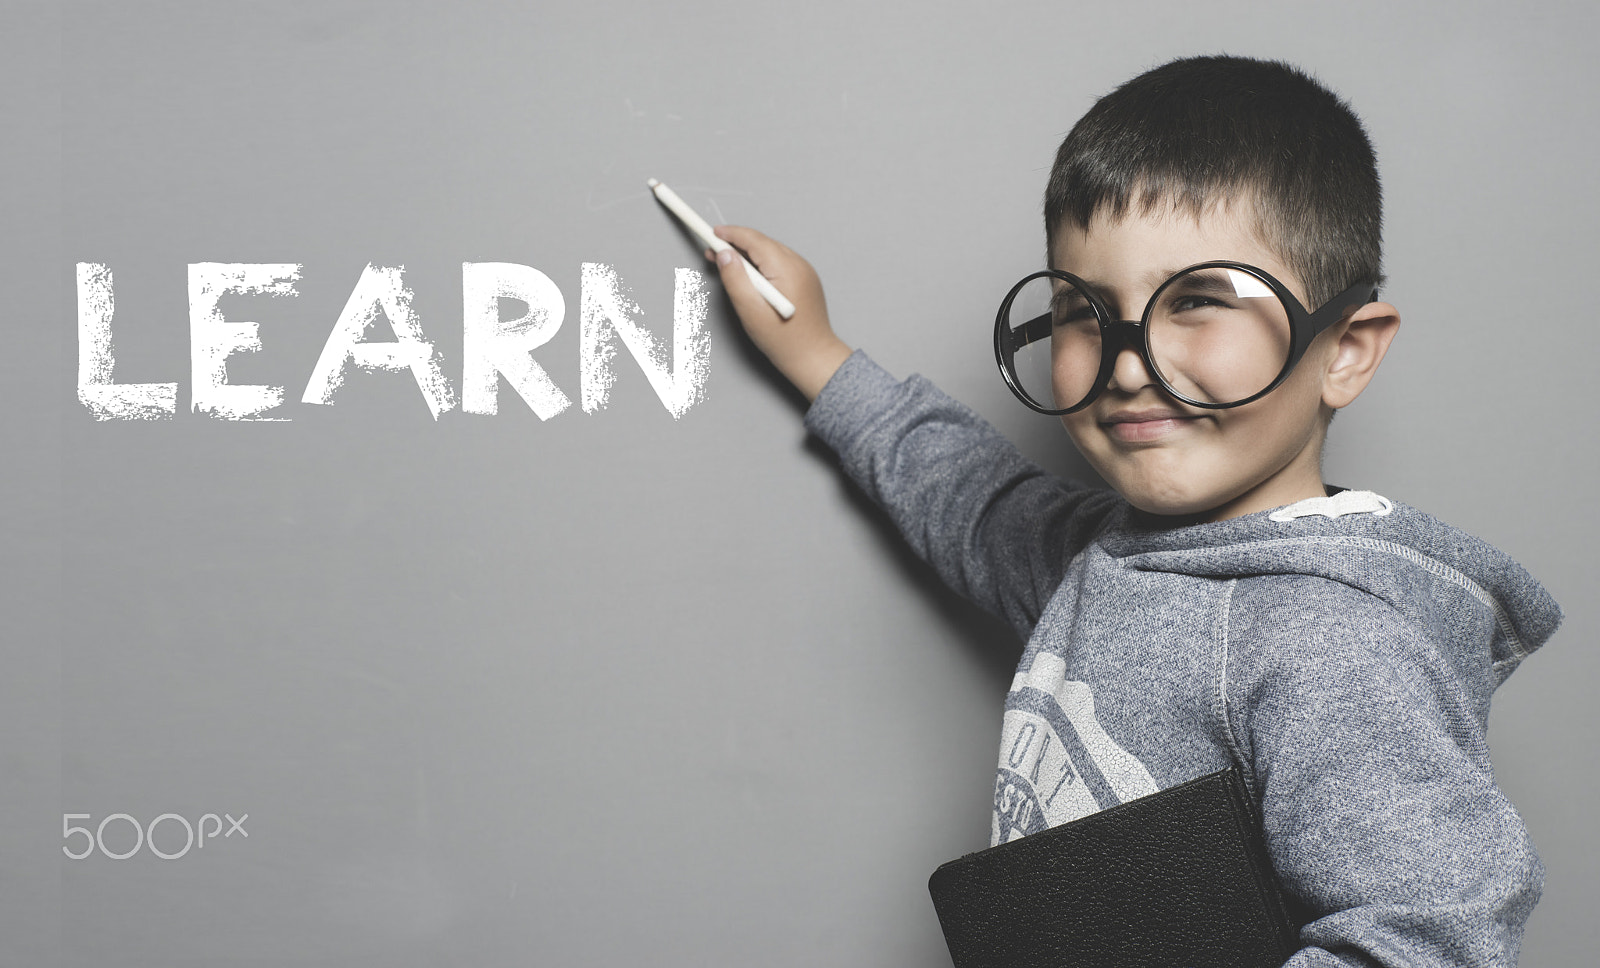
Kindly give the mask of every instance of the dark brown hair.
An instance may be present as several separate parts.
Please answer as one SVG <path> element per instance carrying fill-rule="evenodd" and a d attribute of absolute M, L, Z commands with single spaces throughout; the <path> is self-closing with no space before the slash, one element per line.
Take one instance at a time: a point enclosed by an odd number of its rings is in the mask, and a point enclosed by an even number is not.
<path fill-rule="evenodd" d="M 1119 219 L 1135 207 L 1142 213 L 1167 203 L 1198 217 L 1215 203 L 1236 200 L 1252 203 L 1261 239 L 1298 275 L 1314 308 L 1359 280 L 1381 281 L 1381 191 L 1373 150 L 1361 123 L 1345 102 L 1302 71 L 1284 63 L 1226 56 L 1178 59 L 1139 75 L 1100 99 L 1076 124 L 1058 149 L 1045 197 L 1047 245 L 1067 218 L 1083 229 L 1101 209 Z"/>

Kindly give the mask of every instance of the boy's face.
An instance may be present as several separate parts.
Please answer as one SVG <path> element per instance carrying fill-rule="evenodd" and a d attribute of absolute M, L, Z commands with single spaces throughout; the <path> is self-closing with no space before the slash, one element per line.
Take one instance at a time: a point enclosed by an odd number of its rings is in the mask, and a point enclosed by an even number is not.
<path fill-rule="evenodd" d="M 1320 453 L 1330 409 L 1323 402 L 1323 377 L 1342 325 L 1320 335 L 1284 383 L 1261 399 L 1233 409 L 1206 410 L 1182 404 L 1163 391 L 1133 349 L 1122 350 L 1106 391 L 1086 409 L 1060 417 L 1073 441 L 1095 469 L 1134 506 L 1151 513 L 1219 520 L 1325 495 L 1320 472 Z M 1264 269 L 1286 285 L 1304 305 L 1308 300 L 1298 278 L 1256 235 L 1247 203 L 1212 206 L 1198 219 L 1186 212 L 1163 207 L 1113 220 L 1098 212 L 1086 230 L 1067 223 L 1055 232 L 1050 267 L 1077 275 L 1099 292 L 1118 319 L 1138 319 L 1155 288 L 1178 270 L 1210 260 L 1238 261 Z"/>

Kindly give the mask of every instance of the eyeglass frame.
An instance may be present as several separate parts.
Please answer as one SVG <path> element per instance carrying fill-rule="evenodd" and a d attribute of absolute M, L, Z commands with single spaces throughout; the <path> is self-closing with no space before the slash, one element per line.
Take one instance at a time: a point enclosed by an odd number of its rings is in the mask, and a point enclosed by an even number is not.
<path fill-rule="evenodd" d="M 1379 292 L 1375 279 L 1361 280 L 1310 312 L 1286 286 L 1265 270 L 1242 262 L 1220 260 L 1198 263 L 1175 272 L 1152 293 L 1139 320 L 1116 320 L 1094 288 L 1073 274 L 1049 268 L 1029 274 L 1011 288 L 997 312 L 994 335 L 996 362 L 1008 387 L 1020 401 L 1036 412 L 1057 417 L 1085 409 L 1104 393 L 1123 348 L 1134 348 L 1145 368 L 1167 394 L 1186 404 L 1208 410 L 1230 409 L 1256 401 L 1282 385 L 1317 336 L 1363 306 L 1376 301 Z M 1284 306 L 1290 317 L 1291 343 L 1283 368 L 1265 388 L 1244 399 L 1227 403 L 1198 401 L 1174 389 L 1152 360 L 1148 343 L 1149 321 L 1159 296 L 1178 279 L 1191 272 L 1214 268 L 1244 271 L 1266 285 Z M 1101 340 L 1101 364 L 1094 383 L 1082 400 L 1064 410 L 1040 406 L 1020 387 L 1007 363 L 1019 348 L 1048 337 L 1054 321 L 1048 312 L 1013 328 L 1006 326 L 1011 304 L 1026 284 L 1045 276 L 1066 282 L 1082 293 L 1096 314 Z M 1030 337 L 1017 340 L 1018 333 Z M 1044 324 L 1044 333 L 1035 332 Z"/>

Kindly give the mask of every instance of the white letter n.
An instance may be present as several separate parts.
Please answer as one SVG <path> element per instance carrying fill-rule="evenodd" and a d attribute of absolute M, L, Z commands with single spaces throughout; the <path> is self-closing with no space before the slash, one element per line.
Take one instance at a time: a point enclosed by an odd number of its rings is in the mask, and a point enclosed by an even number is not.
<path fill-rule="evenodd" d="M 677 420 L 704 398 L 709 369 L 710 340 L 705 326 L 709 303 L 704 276 L 696 270 L 676 268 L 671 361 L 663 343 L 634 319 L 643 311 L 624 290 L 613 266 L 584 262 L 581 274 L 580 364 L 582 409 L 589 414 L 606 407 L 616 376 L 613 365 L 619 339 L 643 370 L 648 382 L 669 413 Z"/>

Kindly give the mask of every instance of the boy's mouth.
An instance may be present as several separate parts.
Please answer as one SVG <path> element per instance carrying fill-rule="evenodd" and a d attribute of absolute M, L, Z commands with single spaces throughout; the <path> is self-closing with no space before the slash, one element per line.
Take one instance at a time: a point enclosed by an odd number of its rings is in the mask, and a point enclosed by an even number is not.
<path fill-rule="evenodd" d="M 1116 411 L 1100 422 L 1101 427 L 1113 438 L 1125 442 L 1139 442 L 1156 440 L 1175 432 L 1201 418 L 1170 408 L 1147 408 Z"/>

